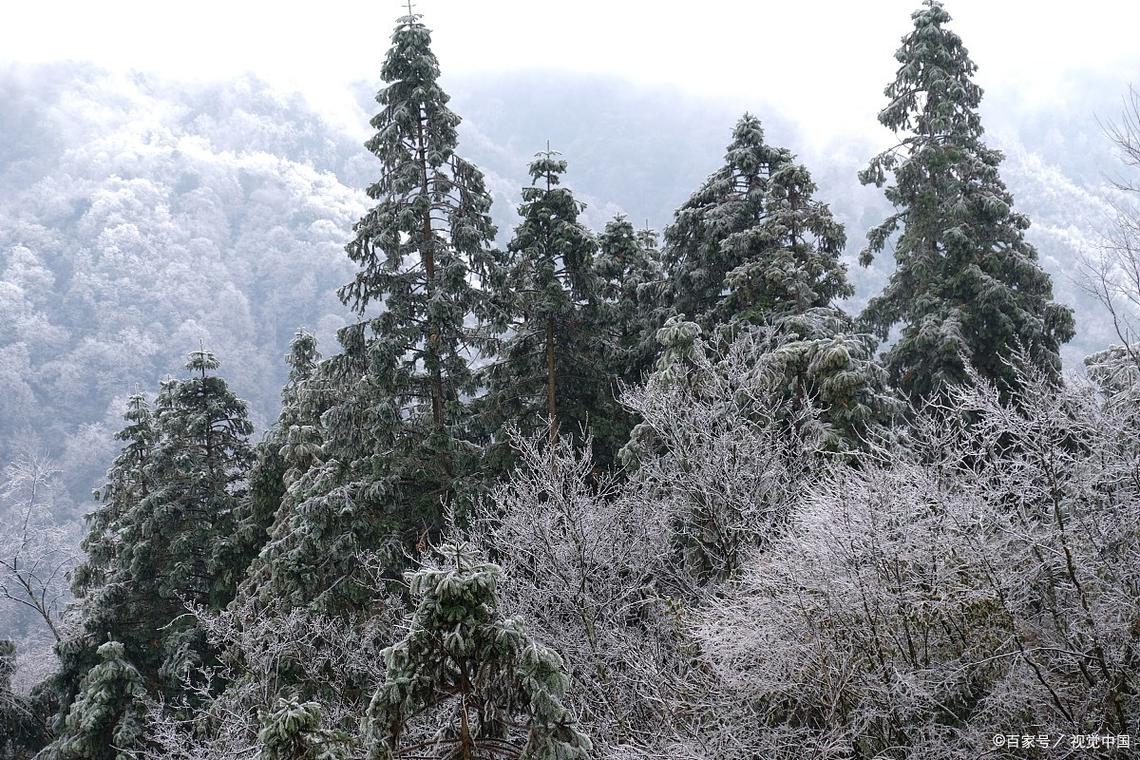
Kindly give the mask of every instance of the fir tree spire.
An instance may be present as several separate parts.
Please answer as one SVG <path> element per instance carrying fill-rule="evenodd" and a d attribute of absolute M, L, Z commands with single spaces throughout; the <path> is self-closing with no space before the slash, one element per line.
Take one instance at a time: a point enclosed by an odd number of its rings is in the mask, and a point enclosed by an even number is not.
<path fill-rule="evenodd" d="M 664 278 L 655 232 L 648 228 L 635 231 L 627 217 L 619 216 L 608 222 L 599 239 L 599 255 L 596 269 L 601 281 L 602 294 L 609 306 L 608 316 L 613 325 L 615 350 L 611 359 L 612 374 L 629 384 L 639 383 L 652 368 L 657 351 L 655 336 Z"/>
<path fill-rule="evenodd" d="M 474 391 L 467 356 L 481 347 L 481 333 L 465 323 L 470 314 L 483 314 L 485 298 L 473 280 L 488 275 L 495 262 L 489 246 L 496 232 L 489 215 L 491 203 L 480 170 L 456 155 L 458 116 L 447 107 L 449 97 L 438 84 L 439 64 L 430 46 L 431 35 L 416 13 L 400 18 L 380 74 L 386 85 L 375 97 L 381 108 L 370 124 L 378 131 L 365 145 L 381 162 L 380 179 L 366 190 L 377 203 L 355 226 L 355 238 L 346 246 L 349 257 L 361 267 L 354 280 L 339 291 L 344 303 L 365 317 L 372 302 L 384 302 L 384 313 L 345 329 L 352 334 L 345 347 L 366 343 L 379 375 L 387 375 L 391 393 L 410 403 L 428 402 L 431 425 L 442 433 L 462 394 Z"/>
<path fill-rule="evenodd" d="M 1018 384 L 1009 361 L 1019 346 L 1051 377 L 1060 378 L 1059 346 L 1074 335 L 1072 310 L 1053 302 L 1051 280 L 1038 264 L 1036 250 L 1024 239 L 1030 220 L 1013 209 L 1013 200 L 998 174 L 1002 154 L 985 146 L 978 110 L 983 90 L 972 80 L 976 68 L 959 36 L 945 27 L 951 17 L 937 0 L 929 0 L 912 15 L 914 26 L 895 55 L 900 64 L 894 81 L 884 90 L 889 102 L 878 121 L 901 137 L 897 146 L 875 157 L 860 175 L 861 181 L 881 187 L 898 210 L 870 232 L 860 261 L 866 266 L 897 231 L 894 252 L 897 265 L 883 293 L 869 303 L 861 318 L 885 340 L 894 324 L 902 324 L 901 336 L 884 358 L 893 380 L 911 399 L 920 399 L 966 380 L 968 365 L 1009 393 Z"/>
<path fill-rule="evenodd" d="M 490 351 L 488 283 L 499 278 L 499 253 L 490 247 L 496 231 L 490 219 L 491 200 L 479 169 L 456 154 L 458 116 L 447 107 L 448 96 L 439 85 L 439 63 L 431 49 L 431 34 L 414 12 L 398 20 L 381 72 L 385 85 L 375 97 L 381 109 L 370 122 L 376 131 L 365 147 L 379 160 L 379 178 L 366 192 L 376 203 L 356 224 L 346 251 L 359 270 L 339 295 L 360 319 L 339 332 L 340 351 L 318 364 L 302 359 L 309 376 L 297 385 L 297 420 L 290 423 L 280 454 L 292 460 L 287 467 L 288 489 L 264 550 L 252 565 L 242 590 L 282 610 L 298 605 L 340 615 L 371 603 L 375 590 L 359 560 L 364 552 L 384 552 L 387 571 L 395 578 L 405 565 L 404 553 L 422 534 L 439 531 L 444 507 L 478 485 L 472 474 L 479 455 L 470 404 L 477 389 L 471 362 Z M 301 340 L 293 349 L 306 354 L 308 344 Z"/>
<path fill-rule="evenodd" d="M 111 524 L 115 538 L 114 550 L 83 576 L 90 584 L 84 604 L 84 639 L 97 642 L 113 638 L 125 646 L 130 660 L 154 682 L 161 676 L 171 693 L 177 693 L 185 668 L 201 663 L 200 640 L 184 609 L 187 602 L 219 610 L 229 602 L 248 558 L 238 529 L 247 515 L 246 485 L 253 456 L 247 440 L 252 430 L 244 403 L 231 392 L 223 378 L 211 373 L 220 365 L 214 355 L 203 349 L 192 353 L 186 365 L 189 377 L 163 382 L 152 413 L 136 398 L 128 411 L 128 425 L 119 437 L 128 443 L 108 476 L 111 483 L 133 482 L 132 491 L 115 485 L 110 494 L 130 494 Z M 147 461 L 136 470 L 126 471 L 144 452 Z M 97 522 L 92 536 L 99 537 Z M 145 452 L 139 447 L 150 440 Z"/>
<path fill-rule="evenodd" d="M 150 405 L 143 394 L 134 394 L 128 399 L 123 418 L 127 424 L 113 436 L 124 445 L 107 473 L 106 485 L 94 495 L 100 502 L 100 506 L 87 515 L 88 532 L 81 544 L 87 558 L 74 572 L 72 585 L 76 595 L 82 597 L 87 591 L 104 583 L 107 570 L 113 563 L 118 542 L 116 536 L 120 519 L 150 494 L 151 485 L 148 470 L 151 464 L 157 433 Z"/>
<path fill-rule="evenodd" d="M 578 219 L 584 206 L 561 181 L 568 163 L 550 148 L 537 154 L 528 169 L 533 184 L 522 189 L 521 220 L 508 247 L 510 257 L 505 275 L 497 291 L 502 317 L 499 327 L 510 331 L 495 361 L 486 372 L 488 393 L 484 401 L 497 444 L 496 451 L 507 446 L 506 427 L 515 426 L 528 435 L 544 428 L 553 440 L 560 431 L 575 436 L 586 423 L 604 425 L 618 412 L 606 366 L 607 346 L 611 340 L 595 259 L 597 244 L 593 235 Z"/>

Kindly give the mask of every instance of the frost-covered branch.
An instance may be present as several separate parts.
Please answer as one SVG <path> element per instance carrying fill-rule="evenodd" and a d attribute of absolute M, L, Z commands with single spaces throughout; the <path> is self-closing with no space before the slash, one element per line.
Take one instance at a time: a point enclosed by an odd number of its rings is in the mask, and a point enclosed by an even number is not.
<path fill-rule="evenodd" d="M 57 524 L 50 511 L 52 492 L 57 486 L 58 469 L 46 455 L 38 452 L 24 452 L 5 471 L 5 481 L 0 488 L 0 504 L 6 507 L 0 519 L 0 599 L 33 611 L 44 623 L 56 641 L 60 641 L 63 611 L 70 597 L 69 574 L 78 562 L 76 543 L 70 531 Z"/>

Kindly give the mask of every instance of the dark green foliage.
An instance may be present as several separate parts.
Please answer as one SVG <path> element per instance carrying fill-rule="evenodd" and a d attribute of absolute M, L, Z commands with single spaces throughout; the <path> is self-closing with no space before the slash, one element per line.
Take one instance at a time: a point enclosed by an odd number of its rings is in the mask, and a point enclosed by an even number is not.
<path fill-rule="evenodd" d="M 601 461 L 612 461 L 619 436 L 606 433 L 621 414 L 614 397 L 615 385 L 607 364 L 614 338 L 608 305 L 602 300 L 602 283 L 595 268 L 597 245 L 591 232 L 577 220 L 583 206 L 560 181 L 568 163 L 549 150 L 538 154 L 529 167 L 532 185 L 522 189 L 521 220 L 509 245 L 510 259 L 498 292 L 503 318 L 501 324 L 508 331 L 495 362 L 486 369 L 487 395 L 483 400 L 494 436 L 491 469 L 501 473 L 511 460 L 507 428 L 513 426 L 526 435 L 545 428 L 553 438 L 559 431 L 578 437 L 587 423 L 596 429 Z"/>
<path fill-rule="evenodd" d="M 370 304 L 383 302 L 383 313 L 345 329 L 342 340 L 346 352 L 362 351 L 372 375 L 383 382 L 401 408 L 412 408 L 427 418 L 416 427 L 430 427 L 436 445 L 445 445 L 449 425 L 462 416 L 460 395 L 475 391 L 467 353 L 485 344 L 480 332 L 465 324 L 468 315 L 485 313 L 485 297 L 471 277 L 484 277 L 495 268 L 495 256 L 488 245 L 496 233 L 489 216 L 491 200 L 479 170 L 456 155 L 458 116 L 447 108 L 448 97 L 438 85 L 439 65 L 430 48 L 430 33 L 415 14 L 400 19 L 380 74 L 388 85 L 375 97 L 382 109 L 370 122 L 378 131 L 365 146 L 381 161 L 381 177 L 367 192 L 378 203 L 355 226 L 355 238 L 347 247 L 348 256 L 361 267 L 353 281 L 340 290 L 343 302 L 364 317 Z M 451 452 L 444 446 L 437 453 L 445 469 Z"/>
<path fill-rule="evenodd" d="M 570 682 L 559 655 L 530 639 L 521 622 L 499 613 L 496 587 L 501 568 L 482 561 L 472 546 L 460 543 L 439 546 L 439 565 L 427 565 L 406 576 L 416 604 L 404 639 L 383 651 L 387 673 L 369 708 L 365 736 L 373 760 L 396 758 L 521 758 L 525 760 L 569 760 L 588 757 L 591 741 L 576 728 L 571 714 L 561 701 Z M 440 712 L 450 716 L 442 730 L 427 735 Z"/>
<path fill-rule="evenodd" d="M 281 410 L 276 424 L 254 449 L 255 461 L 250 473 L 247 505 L 237 538 L 238 550 L 233 565 L 245 569 L 252 563 L 269 539 L 269 532 L 280 510 L 290 484 L 313 464 L 320 449 L 317 415 L 308 403 L 313 393 L 307 384 L 317 370 L 320 357 L 314 336 L 302 330 L 295 334 L 285 359 L 290 368 L 287 382 L 281 393 Z"/>
<path fill-rule="evenodd" d="M 290 344 L 290 353 L 285 357 L 289 368 L 288 381 L 282 392 L 282 406 L 275 432 L 274 440 L 280 447 L 277 453 L 284 467 L 283 478 L 285 485 L 293 482 L 316 461 L 320 453 L 319 419 L 321 408 L 315 404 L 318 395 L 311 384 L 319 369 L 320 355 L 315 337 L 304 330 L 297 332 Z"/>
<path fill-rule="evenodd" d="M 738 318 L 765 322 L 778 315 L 826 305 L 852 292 L 838 258 L 844 244 L 844 233 L 825 205 L 812 198 L 815 188 L 806 169 L 794 162 L 791 152 L 766 144 L 760 120 L 746 113 L 736 126 L 722 166 L 679 210 L 665 233 L 665 259 L 669 280 L 666 303 L 707 330 Z"/>
<path fill-rule="evenodd" d="M 337 733 L 320 729 L 320 706 L 314 702 L 300 702 L 291 698 L 279 698 L 273 710 L 263 714 L 258 739 L 262 749 L 259 757 L 263 760 L 339 760 L 345 756 L 343 751 L 348 738 Z"/>
<path fill-rule="evenodd" d="M 836 308 L 814 308 L 782 318 L 774 324 L 759 326 L 741 335 L 739 339 L 750 341 L 759 387 L 768 394 L 766 406 L 781 421 L 789 424 L 793 421 L 801 428 L 795 432 L 815 450 L 835 452 L 852 451 L 890 429 L 902 407 L 890 389 L 885 371 L 875 358 L 877 342 L 873 337 L 860 331 L 849 316 Z"/>
<path fill-rule="evenodd" d="M 884 193 L 898 210 L 870 232 L 861 261 L 867 265 L 897 232 L 893 250 L 897 265 L 883 293 L 871 300 L 861 318 L 885 340 L 894 326 L 901 324 L 901 334 L 884 358 L 895 385 L 915 401 L 967 380 L 967 365 L 998 385 L 1004 394 L 1017 389 L 1009 359 L 1019 345 L 1053 379 L 1060 379 L 1059 346 L 1075 334 L 1071 309 L 1053 303 L 1050 277 L 1038 266 L 1036 251 L 1024 238 L 1030 220 L 1012 209 L 1013 199 L 997 172 L 1003 156 L 985 145 L 978 110 L 983 91 L 972 81 L 976 69 L 959 37 L 944 27 L 951 17 L 936 0 L 929 0 L 913 15 L 914 29 L 904 37 L 896 56 L 900 64 L 895 80 L 884 90 L 890 104 L 879 114 L 879 122 L 900 136 L 899 145 L 875 157 L 859 178 L 882 188 L 892 178 Z"/>
<path fill-rule="evenodd" d="M 142 394 L 134 394 L 128 400 L 124 419 L 127 423 L 114 437 L 124 445 L 108 471 L 105 486 L 95 494 L 101 505 L 86 516 L 88 532 L 81 545 L 87 556 L 86 561 L 77 568 L 73 577 L 73 588 L 77 596 L 82 597 L 87 591 L 100 586 L 106 581 L 106 573 L 113 564 L 117 543 L 114 533 L 123 515 L 135 508 L 150 492 L 148 475 L 157 435 L 149 403 Z"/>
<path fill-rule="evenodd" d="M 799 428 L 811 419 L 810 430 L 797 430 L 795 435 L 826 451 L 855 448 L 872 427 L 888 424 L 896 406 L 887 393 L 884 373 L 874 360 L 877 341 L 860 331 L 833 302 L 854 293 L 839 258 L 846 243 L 845 232 L 825 204 L 814 197 L 817 188 L 806 168 L 787 150 L 766 145 L 760 122 L 747 113 L 738 123 L 723 166 L 678 212 L 666 232 L 669 287 L 666 306 L 674 304 L 679 316 L 667 322 L 656 337 L 666 349 L 657 372 L 676 375 L 685 366 L 676 364 L 678 345 L 692 345 L 699 327 L 711 342 L 701 348 L 718 356 L 732 350 L 749 352 L 771 406 L 764 414 L 779 410 Z"/>
<path fill-rule="evenodd" d="M 32 689 L 32 699 L 40 713 L 45 716 L 46 733 L 52 736 L 59 735 L 63 728 L 65 719 L 76 696 L 83 678 L 99 661 L 97 650 L 98 643 L 96 637 L 81 628 L 72 632 L 55 645 L 54 650 L 59 659 L 59 668 L 46 679 Z"/>
<path fill-rule="evenodd" d="M 843 228 L 832 216 L 828 206 L 814 198 L 816 187 L 806 167 L 793 162 L 791 155 L 782 150 L 781 159 L 770 167 L 760 217 L 752 226 L 730 233 L 721 240 L 721 248 L 740 251 L 742 263 L 725 275 L 726 292 L 720 304 L 722 317 L 760 324 L 774 324 L 784 316 L 802 314 L 812 309 L 830 306 L 836 299 L 851 296 L 854 291 L 847 279 L 845 267 L 838 261 L 847 240 Z"/>
<path fill-rule="evenodd" d="M 377 589 L 366 581 L 361 555 L 380 553 L 391 578 L 398 578 L 405 548 L 439 529 L 443 505 L 470 491 L 477 455 L 468 407 L 476 385 L 469 361 L 488 347 L 489 337 L 476 323 L 489 317 L 489 300 L 479 283 L 497 278 L 497 254 L 489 247 L 495 233 L 489 214 L 491 201 L 479 170 L 456 155 L 458 116 L 447 108 L 448 96 L 438 85 L 439 63 L 430 48 L 430 34 L 415 14 L 399 19 L 381 74 L 387 85 L 376 97 L 381 109 L 371 123 L 377 131 L 366 147 L 381 161 L 380 178 L 367 192 L 378 203 L 357 223 L 346 253 L 360 267 L 353 281 L 341 289 L 341 298 L 361 319 L 340 331 L 341 352 L 314 368 L 298 387 L 299 419 L 289 423 L 281 453 L 287 459 L 286 492 L 267 547 L 252 568 L 246 586 L 266 602 L 284 606 L 307 605 L 327 612 L 345 612 L 370 603 Z"/>
<path fill-rule="evenodd" d="M 146 712 L 145 704 L 146 692 L 141 674 L 125 657 L 123 643 L 109 640 L 98 648 L 99 662 L 83 677 L 78 695 L 69 710 L 61 734 L 42 753 L 44 760 L 132 760 L 145 744 Z"/>
<path fill-rule="evenodd" d="M 649 229 L 635 231 L 632 224 L 622 215 L 609 222 L 598 239 L 599 251 L 596 267 L 597 274 L 601 281 L 602 296 L 609 307 L 607 314 L 610 329 L 615 336 L 610 359 L 611 374 L 630 384 L 641 382 L 653 366 L 657 352 L 655 333 L 660 326 L 662 291 L 665 284 L 665 276 L 657 246 L 656 233 Z"/>
<path fill-rule="evenodd" d="M 219 366 L 213 355 L 204 350 L 191 353 L 187 368 L 193 373 L 185 379 L 165 381 L 156 402 L 153 421 L 154 443 L 147 462 L 137 474 L 146 484 L 146 493 L 116 516 L 107 532 L 115 537 L 112 554 L 101 574 L 102 582 L 86 591 L 82 640 L 93 642 L 118 639 L 149 682 L 162 677 L 167 689 L 177 692 L 179 679 L 204 656 L 200 639 L 184 609 L 187 602 L 219 610 L 232 598 L 237 579 L 244 570 L 240 526 L 247 521 L 248 505 L 246 482 L 253 456 L 247 440 L 252 428 L 245 415 L 245 404 L 234 396 L 223 379 L 210 373 Z M 138 403 L 128 413 L 128 430 L 137 429 Z M 122 466 L 111 469 L 112 483 L 125 472 Z M 137 444 L 134 436 L 124 433 L 128 451 Z"/>

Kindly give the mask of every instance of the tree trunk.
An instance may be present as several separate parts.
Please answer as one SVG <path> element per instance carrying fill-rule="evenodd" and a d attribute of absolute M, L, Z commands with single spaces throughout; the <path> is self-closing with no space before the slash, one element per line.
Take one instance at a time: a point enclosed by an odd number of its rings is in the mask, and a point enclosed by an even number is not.
<path fill-rule="evenodd" d="M 445 423 L 443 380 L 439 363 L 440 337 L 438 327 L 429 320 L 429 332 L 427 344 L 427 362 L 431 380 L 431 396 L 433 421 L 437 429 L 443 430 Z M 429 210 L 425 212 L 422 221 L 420 251 L 426 274 L 426 290 L 430 303 L 436 287 L 432 228 L 429 203 Z M 417 144 L 418 158 L 421 170 L 421 191 L 424 198 L 428 198 L 430 191 L 428 171 L 424 141 L 423 117 L 422 112 L 417 125 Z"/>
<path fill-rule="evenodd" d="M 555 338 L 553 317 L 548 317 L 546 327 L 546 343 L 545 347 L 547 376 L 546 391 L 547 411 L 549 419 L 549 433 L 551 445 L 556 444 L 558 428 L 557 419 L 556 384 Z"/>

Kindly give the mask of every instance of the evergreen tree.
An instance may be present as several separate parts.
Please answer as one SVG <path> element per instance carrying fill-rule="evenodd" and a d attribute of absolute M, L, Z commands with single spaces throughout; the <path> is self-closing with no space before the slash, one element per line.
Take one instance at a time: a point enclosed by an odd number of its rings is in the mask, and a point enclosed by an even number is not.
<path fill-rule="evenodd" d="M 235 566 L 247 568 L 268 540 L 270 530 L 286 496 L 288 486 L 315 462 L 320 450 L 319 421 L 309 402 L 312 394 L 308 384 L 317 370 L 320 358 L 315 337 L 300 329 L 294 336 L 285 359 L 289 367 L 288 379 L 281 393 L 281 410 L 276 423 L 254 449 L 254 463 L 251 469 L 245 514 L 239 527 L 238 550 L 234 562 Z"/>
<path fill-rule="evenodd" d="M 747 112 L 736 125 L 723 167 L 714 172 L 679 210 L 665 233 L 665 261 L 669 279 L 666 301 L 675 311 L 700 324 L 706 331 L 741 314 L 754 316 L 829 304 L 833 299 L 851 293 L 838 257 L 844 242 L 842 228 L 832 220 L 826 207 L 811 198 L 814 187 L 805 169 L 795 164 L 789 151 L 767 145 L 760 121 Z"/>
<path fill-rule="evenodd" d="M 125 539 L 127 522 L 134 519 L 153 490 L 153 462 L 159 435 L 158 424 L 151 406 L 143 394 L 132 394 L 123 415 L 126 425 L 113 436 L 124 444 L 107 472 L 105 485 L 94 494 L 100 505 L 86 516 L 88 532 L 81 543 L 87 558 L 75 569 L 71 585 L 78 601 L 81 625 L 68 633 L 54 648 L 60 664 L 58 670 L 34 690 L 34 698 L 52 715 L 53 731 L 59 734 L 85 675 L 100 662 L 95 648 L 114 631 L 125 637 L 125 626 L 136 625 L 125 613 L 126 603 L 132 597 Z"/>
<path fill-rule="evenodd" d="M 321 358 L 315 336 L 302 330 L 296 333 L 290 344 L 290 351 L 285 358 L 289 368 L 288 381 L 282 392 L 282 406 L 277 425 L 275 442 L 280 444 L 278 455 L 285 467 L 282 479 L 286 486 L 294 481 L 318 460 L 321 446 L 319 419 L 322 408 L 314 403 L 319 400 L 312 384 L 318 372 Z"/>
<path fill-rule="evenodd" d="M 1009 393 L 1017 384 L 1008 360 L 1018 346 L 1055 379 L 1060 373 L 1059 346 L 1074 335 L 1072 311 L 1053 302 L 1050 277 L 1039 267 L 1036 250 L 1024 239 L 1030 220 L 1013 210 L 1013 199 L 997 172 L 1003 156 L 985 145 L 978 110 L 983 90 L 972 81 L 976 68 L 958 35 L 945 28 L 951 17 L 937 0 L 928 0 L 913 15 L 914 29 L 904 37 L 896 56 L 900 64 L 895 80 L 884 90 L 890 104 L 879 114 L 879 121 L 901 137 L 897 146 L 875 157 L 860 175 L 861 182 L 882 187 L 894 176 L 885 193 L 898 210 L 870 232 L 861 260 L 866 266 L 897 231 L 894 253 L 897 265 L 883 293 L 869 303 L 861 318 L 885 339 L 894 325 L 902 324 L 901 334 L 884 358 L 895 384 L 913 399 L 921 399 L 967 379 L 967 365 Z"/>
<path fill-rule="evenodd" d="M 121 518 L 149 495 L 148 470 L 150 466 L 157 435 L 150 405 L 143 394 L 134 394 L 127 400 L 127 409 L 123 416 L 127 424 L 113 436 L 124 445 L 107 473 L 106 485 L 94 494 L 101 502 L 98 508 L 86 516 L 88 532 L 81 545 L 88 557 L 77 569 L 73 577 L 73 589 L 80 598 L 88 591 L 105 583 L 107 570 L 113 565 L 118 542 L 116 536 Z"/>
<path fill-rule="evenodd" d="M 615 400 L 613 384 L 606 371 L 607 344 L 612 340 L 594 261 L 597 245 L 591 232 L 577 220 L 584 207 L 560 181 L 568 163 L 549 150 L 539 153 L 529 167 L 532 185 L 522 189 L 521 220 L 508 247 L 511 256 L 499 292 L 508 332 L 496 361 L 486 372 L 488 391 L 484 401 L 490 414 L 497 444 L 492 455 L 493 467 L 501 470 L 509 459 L 506 428 L 514 425 L 526 435 L 545 428 L 553 440 L 560 431 L 576 436 L 588 422 L 598 441 L 609 440 L 604 431 L 620 413 Z"/>
<path fill-rule="evenodd" d="M 602 282 L 602 293 L 610 309 L 611 328 L 616 334 L 613 354 L 609 362 L 611 374 L 630 384 L 640 383 L 652 369 L 657 353 L 656 333 L 661 306 L 661 291 L 664 284 L 664 273 L 657 248 L 656 232 L 647 228 L 636 232 L 625 216 L 618 216 L 609 222 L 598 239 L 599 251 L 596 270 Z"/>
<path fill-rule="evenodd" d="M 215 356 L 204 350 L 191 353 L 187 367 L 193 374 L 185 379 L 164 382 L 155 405 L 156 440 L 146 472 L 148 494 L 119 517 L 115 526 L 118 543 L 104 583 L 87 596 L 84 629 L 95 642 L 113 638 L 123 643 L 129 656 L 149 680 L 162 676 L 173 689 L 187 668 L 199 663 L 204 650 L 200 637 L 184 613 L 186 602 L 220 610 L 232 598 L 237 577 L 242 572 L 238 529 L 248 510 L 245 485 L 253 455 L 246 439 L 253 428 L 246 418 L 246 405 L 234 396 L 223 379 L 210 373 L 219 366 Z"/>
<path fill-rule="evenodd" d="M 763 406 L 797 428 L 796 433 L 814 451 L 849 452 L 862 447 L 873 437 L 888 432 L 902 407 L 891 390 L 885 370 L 875 357 L 877 342 L 874 337 L 859 330 L 851 318 L 837 308 L 814 308 L 802 313 L 789 315 L 770 325 L 761 325 L 738 339 L 754 357 L 753 367 L 759 382 L 755 385 L 769 394 Z"/>
<path fill-rule="evenodd" d="M 474 393 L 475 384 L 468 361 L 487 343 L 485 337 L 467 323 L 470 316 L 485 314 L 486 296 L 474 280 L 493 271 L 496 260 L 489 246 L 496 232 L 489 215 L 491 201 L 480 170 L 455 154 L 459 117 L 446 107 L 449 99 L 437 82 L 440 66 L 430 47 L 430 33 L 414 13 L 399 20 L 381 74 L 387 85 L 375 98 L 382 108 L 370 123 L 378 131 L 366 146 L 381 162 L 381 177 L 367 192 L 378 203 L 355 226 L 355 238 L 346 246 L 349 257 L 361 267 L 353 281 L 340 290 L 342 300 L 364 318 L 370 305 L 383 303 L 383 313 L 344 329 L 342 337 L 346 352 L 360 351 L 367 355 L 369 373 L 402 409 L 414 412 L 408 431 L 436 461 L 441 481 L 454 476 L 454 429 L 463 422 L 462 395 Z"/>
<path fill-rule="evenodd" d="M 36 688 L 34 696 L 53 716 L 53 731 L 59 732 L 85 675 L 99 662 L 95 647 L 108 636 L 109 622 L 114 614 L 105 606 L 112 599 L 129 597 L 130 587 L 117 587 L 112 582 L 112 577 L 123 562 L 124 519 L 136 511 L 152 491 L 150 470 L 159 435 L 152 407 L 143 394 L 133 394 L 128 400 L 123 417 L 126 425 L 113 436 L 124 444 L 108 471 L 104 486 L 94 494 L 99 506 L 86 516 L 88 532 L 81 543 L 87 558 L 76 569 L 72 578 L 72 587 L 77 599 L 83 625 L 71 631 L 54 648 L 60 664 L 58 670 Z"/>
<path fill-rule="evenodd" d="M 827 451 L 857 447 L 870 428 L 889 424 L 897 406 L 887 391 L 884 374 L 874 358 L 878 342 L 860 330 L 833 302 L 854 293 L 840 259 L 846 243 L 845 231 L 824 203 L 814 197 L 817 189 L 808 171 L 788 150 L 767 145 L 759 121 L 746 113 L 737 126 L 723 167 L 680 209 L 666 233 L 670 272 L 669 300 L 694 321 L 673 318 L 656 335 L 667 349 L 658 372 L 677 373 L 669 358 L 672 342 L 702 326 L 712 353 L 747 349 L 769 397 L 770 411 L 779 410 L 798 427 L 810 419 L 812 430 L 797 430 L 798 436 Z"/>
<path fill-rule="evenodd" d="M 261 747 L 261 760 L 340 760 L 345 757 L 344 750 L 347 738 L 336 732 L 320 729 L 320 708 L 316 702 L 301 702 L 291 698 L 279 698 L 274 710 L 262 715 L 262 726 L 258 736 Z"/>
<path fill-rule="evenodd" d="M 371 758 L 511 758 L 565 760 L 587 756 L 591 748 L 590 740 L 576 728 L 571 715 L 562 702 L 569 680 L 559 655 L 531 640 L 518 620 L 503 617 L 499 611 L 496 587 L 501 568 L 481 561 L 470 544 L 442 544 L 439 566 L 427 566 L 406 575 L 416 604 L 406 637 L 382 652 L 388 674 L 370 704 L 365 732 Z M 430 733 L 441 710 L 453 715 L 437 733 Z"/>
<path fill-rule="evenodd" d="M 790 153 L 781 149 L 779 159 L 770 165 L 759 218 L 719 238 L 722 248 L 741 251 L 741 263 L 726 275 L 724 293 L 719 302 L 722 318 L 747 321 L 757 324 L 775 324 L 783 317 L 805 313 L 811 309 L 830 307 L 836 299 L 850 296 L 854 292 L 846 277 L 846 268 L 838 261 L 846 242 L 845 230 L 832 216 L 828 206 L 814 198 L 816 186 L 805 166 L 794 162 Z"/>
<path fill-rule="evenodd" d="M 67 715 L 62 733 L 41 753 L 45 760 L 132 760 L 145 745 L 146 713 L 145 702 L 146 692 L 141 674 L 125 657 L 123 643 L 109 640 L 98 648 L 99 663 L 84 676 L 78 694 Z"/>
<path fill-rule="evenodd" d="M 489 215 L 491 200 L 479 170 L 456 154 L 458 116 L 447 107 L 448 97 L 438 83 L 439 69 L 427 29 L 415 13 L 399 19 L 381 73 L 386 85 L 375 97 L 381 108 L 371 123 L 377 132 L 365 145 L 381 162 L 380 178 L 367 192 L 378 203 L 357 223 L 346 253 L 360 268 L 353 281 L 341 289 L 341 298 L 361 319 L 340 331 L 341 351 L 318 366 L 304 385 L 305 420 L 287 432 L 283 456 L 302 456 L 289 469 L 289 489 L 268 543 L 244 582 L 250 593 L 281 609 L 299 605 L 337 614 L 366 607 L 376 595 L 360 562 L 362 554 L 381 552 L 391 577 L 398 578 L 406 547 L 440 527 L 442 506 L 470 487 L 479 449 L 473 446 L 469 402 L 476 389 L 470 362 L 489 347 L 489 337 L 477 322 L 489 318 L 489 300 L 484 285 L 497 277 L 497 253 L 489 247 L 496 232 Z"/>

